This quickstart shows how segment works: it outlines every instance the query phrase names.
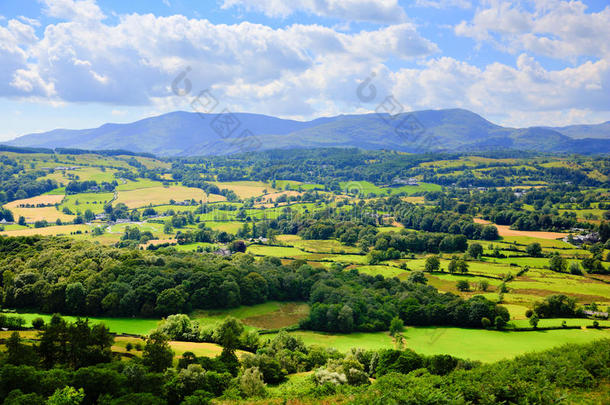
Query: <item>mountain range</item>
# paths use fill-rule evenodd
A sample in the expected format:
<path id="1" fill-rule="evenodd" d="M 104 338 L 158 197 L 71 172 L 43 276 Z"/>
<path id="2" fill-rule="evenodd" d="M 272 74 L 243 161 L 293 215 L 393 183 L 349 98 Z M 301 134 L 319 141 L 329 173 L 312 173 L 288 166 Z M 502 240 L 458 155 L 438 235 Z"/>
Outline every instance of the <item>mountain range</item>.
<path id="1" fill-rule="evenodd" d="M 124 124 L 105 124 L 97 128 L 80 130 L 58 129 L 47 132 L 24 135 L 6 143 L 11 146 L 57 148 L 75 148 L 91 150 L 121 149 L 164 156 L 216 155 L 256 150 L 322 147 L 356 147 L 364 149 L 385 149 L 409 152 L 436 151 L 483 151 L 504 149 L 592 154 L 597 153 L 610 153 L 610 122 L 597 125 L 577 125 L 562 127 L 509 128 L 497 125 L 470 111 L 461 109 L 419 111 L 391 116 L 384 114 L 341 115 L 306 121 L 296 121 L 257 114 L 241 113 L 209 114 L 178 111 Z"/>

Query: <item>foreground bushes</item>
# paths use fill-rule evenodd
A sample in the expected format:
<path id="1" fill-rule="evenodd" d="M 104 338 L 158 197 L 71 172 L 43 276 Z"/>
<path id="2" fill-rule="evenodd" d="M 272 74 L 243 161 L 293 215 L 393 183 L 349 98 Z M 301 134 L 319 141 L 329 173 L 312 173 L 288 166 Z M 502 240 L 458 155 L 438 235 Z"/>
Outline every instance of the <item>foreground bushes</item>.
<path id="1" fill-rule="evenodd" d="M 300 339 L 283 332 L 262 344 L 255 353 L 245 355 L 240 359 L 234 354 L 244 328 L 230 318 L 219 326 L 217 333 L 224 350 L 215 358 L 199 357 L 189 352 L 182 354 L 176 367 L 172 367 L 174 354 L 168 344 L 166 336 L 156 331 L 149 336 L 141 358 L 136 357 L 126 361 L 110 355 L 111 338 L 104 327 L 90 327 L 82 319 L 70 325 L 57 316 L 43 329 L 39 344 L 32 345 L 19 339 L 17 332 L 6 343 L 8 353 L 0 353 L 0 398 L 4 405 L 58 403 L 73 404 L 152 404 L 157 405 L 208 404 L 213 397 L 233 401 L 250 397 L 265 397 L 265 403 L 273 402 L 272 397 L 304 400 L 310 403 L 332 403 L 335 399 L 341 403 L 362 404 L 454 404 L 481 403 L 550 404 L 566 402 L 568 398 L 585 390 L 593 390 L 610 379 L 610 340 L 602 340 L 586 345 L 568 345 L 541 353 L 524 355 L 516 359 L 485 365 L 462 360 L 446 355 L 422 356 L 410 350 L 387 349 L 379 351 L 355 349 L 344 355 L 332 349 L 304 345 Z M 288 383 L 283 384 L 288 375 L 305 371 L 314 373 L 292 376 Z M 97 350 L 103 356 L 85 356 Z M 63 347 L 64 354 L 56 357 L 56 351 Z M 75 398 L 83 401 L 67 401 L 65 397 Z M 47 402 L 47 398 L 54 398 L 55 402 Z"/>
<path id="2" fill-rule="evenodd" d="M 524 355 L 514 360 L 480 366 L 470 370 L 457 370 L 445 376 L 432 375 L 426 370 L 420 369 L 407 374 L 391 373 L 381 377 L 376 382 L 353 399 L 349 404 L 421 404 L 490 403 L 545 404 L 564 402 L 571 390 L 595 388 L 601 380 L 610 378 L 610 340 L 604 340 L 581 346 L 569 345 L 541 353 Z"/>

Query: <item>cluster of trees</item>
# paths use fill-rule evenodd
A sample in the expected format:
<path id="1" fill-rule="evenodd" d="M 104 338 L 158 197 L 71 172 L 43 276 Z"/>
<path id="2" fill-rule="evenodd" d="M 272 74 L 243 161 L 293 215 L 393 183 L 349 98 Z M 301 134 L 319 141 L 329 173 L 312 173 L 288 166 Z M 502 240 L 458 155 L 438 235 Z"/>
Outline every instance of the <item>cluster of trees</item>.
<path id="1" fill-rule="evenodd" d="M 535 316 L 542 318 L 562 318 L 583 317 L 584 313 L 582 307 L 578 307 L 575 299 L 562 294 L 557 295 L 552 295 L 547 297 L 543 300 L 534 304 L 533 310 L 529 310 L 526 314 L 528 318 Z"/>
<path id="2" fill-rule="evenodd" d="M 437 209 L 431 209 L 408 203 L 403 203 L 395 206 L 395 212 L 396 220 L 401 223 L 407 228 L 431 232 L 439 232 L 463 235 L 470 239 L 495 240 L 499 238 L 498 231 L 496 227 L 492 225 L 483 225 L 474 223 L 472 217 L 452 212 L 448 212 Z"/>
<path id="3" fill-rule="evenodd" d="M 0 220 L 5 220 L 8 222 L 14 222 L 14 218 L 13 213 L 9 210 L 3 207 L 1 207 L 0 210 Z"/>
<path id="4" fill-rule="evenodd" d="M 449 293 L 441 294 L 433 287 L 412 281 L 402 282 L 397 279 L 387 279 L 380 276 L 371 277 L 354 271 L 345 272 L 338 269 L 331 271 L 332 277 L 321 279 L 313 285 L 309 297 L 311 308 L 309 317 L 300 323 L 303 328 L 331 332 L 373 331 L 388 330 L 393 318 L 398 317 L 407 325 L 446 325 L 476 327 L 482 327 L 482 318 L 495 319 L 499 316 L 508 321 L 509 315 L 506 309 L 480 296 L 465 300 L 458 296 Z"/>
<path id="5" fill-rule="evenodd" d="M 296 233 L 304 239 L 329 239 L 334 238 L 347 245 L 354 246 L 358 241 L 362 244 L 368 242 L 370 243 L 375 236 L 377 232 L 374 226 L 358 221 L 349 220 L 345 221 L 334 221 L 330 219 L 324 219 L 320 220 L 306 220 L 301 223 L 301 229 Z"/>
<path id="6" fill-rule="evenodd" d="M 187 230 L 189 231 L 180 231 L 176 233 L 177 244 L 187 244 L 199 242 L 210 243 L 226 243 L 230 242 L 234 239 L 233 235 L 223 231 L 214 230 L 206 226 L 203 222 L 198 224 L 198 229 L 195 231 Z"/>
<path id="7" fill-rule="evenodd" d="M 123 203 L 118 203 L 113 206 L 112 204 L 106 204 L 104 207 L 104 211 L 107 216 L 111 221 L 115 221 L 118 219 L 129 219 L 132 213 L 137 213 L 139 219 L 139 214 L 137 210 L 130 211 L 128 207 Z"/>
<path id="8" fill-rule="evenodd" d="M 573 227 L 578 223 L 576 219 L 564 216 L 534 212 L 511 210 L 500 210 L 489 214 L 487 218 L 500 225 L 509 225 L 513 228 L 519 230 L 526 230 L 533 231 L 544 230 L 548 231 L 569 229 Z"/>
<path id="9" fill-rule="evenodd" d="M 132 227 L 128 226 L 125 229 L 124 233 L 121 237 L 121 241 L 134 241 L 138 243 L 145 243 L 155 238 L 151 231 L 141 231 L 139 227 L 135 226 Z"/>
<path id="10" fill-rule="evenodd" d="M 106 192 L 110 192 L 114 191 L 115 187 L 118 186 L 118 182 L 114 180 L 110 183 L 106 182 L 102 182 L 98 184 L 98 182 L 94 180 L 88 180 L 80 181 L 74 180 L 70 181 L 66 187 L 66 194 L 75 194 L 94 191 L 94 192 L 101 191 Z"/>
<path id="11" fill-rule="evenodd" d="M 226 196 L 227 201 L 238 201 L 239 199 L 236 193 L 232 190 L 219 188 L 217 185 L 207 182 L 202 178 L 200 173 L 193 168 L 186 174 L 182 174 L 174 169 L 172 169 L 172 175 L 175 180 L 181 180 L 183 185 L 187 187 L 199 188 L 203 190 L 208 194 L 214 194 Z"/>
<path id="12" fill-rule="evenodd" d="M 4 203 L 15 200 L 28 198 L 45 193 L 58 187 L 57 182 L 49 179 L 41 180 L 37 179 L 46 175 L 47 173 L 41 170 L 36 170 L 26 171 L 24 166 L 16 160 L 3 155 L 0 158 L 0 203 Z"/>
<path id="13" fill-rule="evenodd" d="M 405 230 L 401 230 L 400 233 L 382 233 L 377 235 L 374 240 L 373 249 L 370 253 L 371 257 L 378 257 L 381 251 L 386 258 L 381 260 L 400 258 L 400 253 L 421 253 L 425 252 L 432 253 L 444 252 L 448 253 L 459 252 L 464 252 L 468 247 L 467 238 L 463 235 L 459 235 L 436 233 L 419 233 Z"/>
<path id="14" fill-rule="evenodd" d="M 335 238 L 348 245 L 353 245 L 357 244 L 362 247 L 369 248 L 374 242 L 374 237 L 377 232 L 375 228 L 381 221 L 381 216 L 360 206 L 344 206 L 340 208 L 328 208 L 311 213 L 305 212 L 300 214 L 289 207 L 282 207 L 277 217 L 257 222 L 245 223 L 236 236 L 243 238 L 263 236 L 268 236 L 268 231 L 272 230 L 274 234 L 297 234 L 305 239 L 328 239 Z"/>

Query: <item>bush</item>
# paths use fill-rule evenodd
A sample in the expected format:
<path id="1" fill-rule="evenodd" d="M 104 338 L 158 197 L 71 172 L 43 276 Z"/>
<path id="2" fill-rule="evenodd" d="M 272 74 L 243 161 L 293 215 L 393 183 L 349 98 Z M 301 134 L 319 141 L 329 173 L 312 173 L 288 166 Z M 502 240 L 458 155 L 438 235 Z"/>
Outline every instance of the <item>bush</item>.
<path id="1" fill-rule="evenodd" d="M 423 367 L 423 359 L 418 354 L 408 348 L 406 351 L 390 350 L 385 350 L 380 353 L 376 373 L 377 377 L 393 372 L 397 372 L 406 374 L 412 371 Z"/>
<path id="2" fill-rule="evenodd" d="M 536 257 L 540 257 L 542 254 L 542 248 L 540 244 L 541 243 L 536 242 L 529 244 L 526 248 L 526 252 L 529 256 Z"/>
<path id="3" fill-rule="evenodd" d="M 394 317 L 391 322 L 390 325 L 389 331 L 391 336 L 394 336 L 399 333 L 403 331 L 404 327 L 404 322 L 398 317 Z"/>
<path id="4" fill-rule="evenodd" d="M 283 370 L 278 360 L 266 354 L 258 354 L 254 355 L 246 355 L 242 360 L 242 368 L 255 368 L 262 374 L 264 382 L 270 384 L 277 384 L 285 380 L 286 372 L 287 371 Z"/>
<path id="5" fill-rule="evenodd" d="M 536 313 L 532 313 L 534 314 L 529 318 L 529 322 L 531 326 L 535 329 L 537 328 L 539 322 L 539 318 L 537 314 Z"/>
<path id="6" fill-rule="evenodd" d="M 314 374 L 314 380 L 317 385 L 324 385 L 329 384 L 336 385 L 347 384 L 347 379 L 344 373 L 332 372 L 325 369 L 318 369 Z"/>
<path id="7" fill-rule="evenodd" d="M 426 360 L 426 368 L 433 374 L 440 375 L 444 375 L 448 374 L 455 369 L 458 364 L 458 359 L 455 358 L 449 355 L 434 355 Z"/>
<path id="8" fill-rule="evenodd" d="M 44 320 L 40 317 L 38 317 L 33 320 L 32 321 L 32 327 L 37 330 L 41 330 L 44 326 L 45 324 Z"/>
<path id="9" fill-rule="evenodd" d="M 478 285 L 479 290 L 485 292 L 488 290 L 489 286 L 489 282 L 485 280 L 483 280 L 479 282 Z"/>
<path id="10" fill-rule="evenodd" d="M 242 374 L 239 378 L 239 384 L 240 390 L 244 396 L 249 397 L 264 397 L 266 394 L 266 386 L 263 380 L 263 376 L 257 367 L 252 367 L 244 370 Z"/>
<path id="11" fill-rule="evenodd" d="M 468 281 L 464 280 L 459 280 L 456 284 L 456 288 L 460 291 L 468 291 L 470 288 Z"/>
<path id="12" fill-rule="evenodd" d="M 497 316 L 495 319 L 495 325 L 498 330 L 501 330 L 505 328 L 507 324 L 506 320 L 501 316 Z"/>
<path id="13" fill-rule="evenodd" d="M 578 262 L 572 262 L 569 267 L 570 273 L 573 275 L 582 275 L 582 271 Z"/>

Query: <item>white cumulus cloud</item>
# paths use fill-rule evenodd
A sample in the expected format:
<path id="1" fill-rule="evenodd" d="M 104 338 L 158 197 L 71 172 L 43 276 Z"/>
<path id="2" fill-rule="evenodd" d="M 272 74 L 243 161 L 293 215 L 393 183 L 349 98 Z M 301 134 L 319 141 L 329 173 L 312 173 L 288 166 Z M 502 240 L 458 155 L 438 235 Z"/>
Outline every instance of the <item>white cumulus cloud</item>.
<path id="1" fill-rule="evenodd" d="M 517 2 L 505 0 L 487 0 L 485 6 L 478 8 L 471 22 L 463 21 L 455 26 L 455 34 L 473 38 L 479 41 L 490 41 L 503 49 L 516 53 L 526 51 L 558 59 L 575 60 L 580 56 L 604 57 L 610 55 L 610 5 L 598 12 L 588 12 L 586 5 L 579 0 L 544 0 Z"/>
<path id="2" fill-rule="evenodd" d="M 404 9 L 399 5 L 397 0 L 223 0 L 222 8 L 229 8 L 239 6 L 249 11 L 257 11 L 271 17 L 280 17 L 284 18 L 299 11 L 323 17 L 328 17 L 347 20 L 368 21 L 383 23 L 396 23 L 406 21 L 406 15 Z"/>

